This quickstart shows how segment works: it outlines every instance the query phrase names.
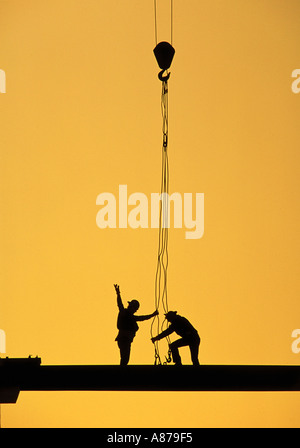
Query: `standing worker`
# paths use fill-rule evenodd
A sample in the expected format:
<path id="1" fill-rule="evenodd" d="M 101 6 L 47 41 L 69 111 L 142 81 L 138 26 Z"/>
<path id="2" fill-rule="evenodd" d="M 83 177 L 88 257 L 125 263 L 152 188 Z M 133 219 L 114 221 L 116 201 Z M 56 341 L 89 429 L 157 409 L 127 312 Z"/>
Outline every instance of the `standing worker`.
<path id="1" fill-rule="evenodd" d="M 138 301 L 134 299 L 135 300 L 128 301 L 128 306 L 126 309 L 123 304 L 120 293 L 119 285 L 114 284 L 117 296 L 117 303 L 119 310 L 117 325 L 119 332 L 115 340 L 117 341 L 121 356 L 120 365 L 125 366 L 128 364 L 130 356 L 131 344 L 139 328 L 136 321 L 144 321 L 150 319 L 158 314 L 157 310 L 153 313 L 149 315 L 139 316 L 135 316 L 134 313 L 138 310 L 140 305 Z"/>
<path id="2" fill-rule="evenodd" d="M 181 359 L 178 348 L 185 346 L 189 346 L 190 349 L 192 362 L 194 366 L 199 366 L 198 354 L 199 352 L 200 338 L 197 331 L 187 319 L 179 315 L 177 315 L 177 311 L 170 311 L 164 315 L 171 324 L 167 329 L 151 339 L 153 343 L 169 335 L 175 331 L 181 338 L 170 344 L 170 348 L 172 353 L 172 357 L 174 362 L 176 366 L 182 365 Z"/>

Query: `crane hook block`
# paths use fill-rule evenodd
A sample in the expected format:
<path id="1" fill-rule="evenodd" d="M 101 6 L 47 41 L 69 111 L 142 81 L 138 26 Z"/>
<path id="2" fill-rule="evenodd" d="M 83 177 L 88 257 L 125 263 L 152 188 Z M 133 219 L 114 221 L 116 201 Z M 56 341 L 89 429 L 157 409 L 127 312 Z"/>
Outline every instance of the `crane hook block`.
<path id="1" fill-rule="evenodd" d="M 163 41 L 159 43 L 158 43 L 154 49 L 153 51 L 157 61 L 160 68 L 164 71 L 170 68 L 175 52 L 175 49 L 167 42 Z"/>

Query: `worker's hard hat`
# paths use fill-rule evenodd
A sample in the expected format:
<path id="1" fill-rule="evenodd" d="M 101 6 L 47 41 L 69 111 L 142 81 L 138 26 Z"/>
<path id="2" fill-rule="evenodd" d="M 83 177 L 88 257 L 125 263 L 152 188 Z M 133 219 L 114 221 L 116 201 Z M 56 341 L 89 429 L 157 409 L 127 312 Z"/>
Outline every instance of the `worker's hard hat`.
<path id="1" fill-rule="evenodd" d="M 136 311 L 139 309 L 140 305 L 138 301 L 134 299 L 130 301 L 128 301 L 128 304 L 132 306 Z"/>

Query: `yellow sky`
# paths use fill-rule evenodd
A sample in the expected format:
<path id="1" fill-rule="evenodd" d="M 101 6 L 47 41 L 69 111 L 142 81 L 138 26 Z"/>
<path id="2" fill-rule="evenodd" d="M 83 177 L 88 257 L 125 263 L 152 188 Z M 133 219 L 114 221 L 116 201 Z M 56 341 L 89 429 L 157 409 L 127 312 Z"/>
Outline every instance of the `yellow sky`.
<path id="1" fill-rule="evenodd" d="M 158 67 L 152 52 L 155 45 L 153 3 L 149 0 L 26 0 L 0 0 L 0 68 L 6 73 L 6 94 L 0 94 L 0 105 L 1 303 L 0 326 L 6 333 L 6 357 L 41 356 L 43 364 L 119 364 L 119 354 L 115 341 L 117 311 L 113 283 L 120 283 L 123 299 L 138 298 L 141 303 L 140 314 L 154 312 L 154 285 L 158 236 L 156 229 L 100 229 L 96 226 L 97 196 L 104 191 L 118 195 L 119 185 L 128 185 L 128 193 L 141 192 L 148 196 L 160 189 L 161 145 L 160 82 L 157 77 Z M 299 364 L 299 356 L 291 351 L 292 331 L 300 327 L 299 280 L 299 182 L 300 152 L 299 119 L 300 95 L 292 91 L 292 71 L 299 68 L 299 0 L 208 1 L 174 0 L 174 46 L 176 50 L 169 85 L 169 128 L 170 192 L 205 193 L 205 232 L 200 240 L 185 240 L 185 229 L 170 229 L 169 250 L 169 306 L 191 320 L 201 336 L 200 361 L 204 364 Z M 70 426 L 127 427 L 298 426 L 299 393 L 215 393 L 21 392 L 17 405 L 2 405 L 2 425 L 7 427 Z M 150 338 L 150 322 L 143 322 L 133 344 L 131 364 L 153 364 L 153 348 Z M 158 0 L 158 40 L 169 39 L 169 2 Z M 188 349 L 182 349 L 183 362 L 190 363 Z"/>

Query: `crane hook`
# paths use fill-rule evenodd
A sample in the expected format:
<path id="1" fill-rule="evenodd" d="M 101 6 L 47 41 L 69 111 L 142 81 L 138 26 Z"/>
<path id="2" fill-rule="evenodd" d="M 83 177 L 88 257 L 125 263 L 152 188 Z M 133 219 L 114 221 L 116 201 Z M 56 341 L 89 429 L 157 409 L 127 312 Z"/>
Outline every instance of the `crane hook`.
<path id="1" fill-rule="evenodd" d="M 169 78 L 170 76 L 170 72 L 166 73 L 168 74 L 164 76 L 163 75 L 166 70 L 164 70 L 164 69 L 160 71 L 158 75 L 158 77 L 162 82 L 166 82 Z"/>
<path id="2" fill-rule="evenodd" d="M 165 356 L 166 362 L 164 364 L 172 362 L 172 355 L 171 357 L 172 353 L 170 349 L 168 351 L 168 356 L 169 357 Z"/>

